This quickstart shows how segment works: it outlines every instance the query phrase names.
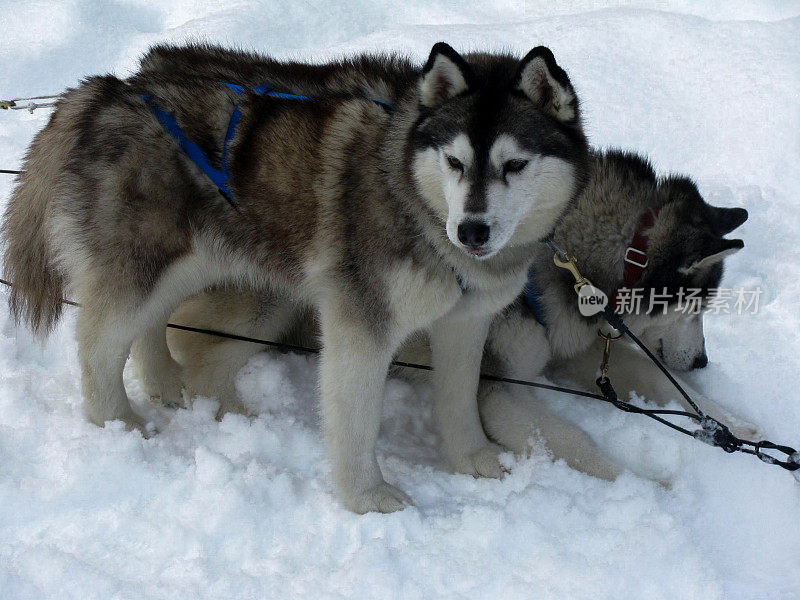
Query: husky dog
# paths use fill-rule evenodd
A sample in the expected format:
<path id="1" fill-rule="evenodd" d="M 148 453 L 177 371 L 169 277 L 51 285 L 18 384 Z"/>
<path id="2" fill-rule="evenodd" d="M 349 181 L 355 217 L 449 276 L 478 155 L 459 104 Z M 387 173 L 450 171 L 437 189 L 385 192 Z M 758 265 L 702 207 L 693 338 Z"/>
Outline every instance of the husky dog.
<path id="1" fill-rule="evenodd" d="M 81 303 L 77 326 L 86 414 L 96 425 L 120 418 L 135 428 L 144 425 L 130 407 L 121 374 L 132 343 L 151 349 L 145 360 L 168 358 L 164 329 L 168 316 L 183 299 L 225 281 L 276 291 L 318 315 L 323 350 L 320 369 L 323 426 L 338 491 L 345 505 L 356 512 L 400 510 L 409 498 L 384 480 L 374 454 L 381 410 L 382 391 L 389 362 L 402 342 L 417 329 L 428 332 L 435 369 L 435 402 L 447 457 L 458 472 L 498 476 L 500 447 L 488 441 L 479 421 L 476 393 L 483 346 L 492 315 L 508 305 L 523 286 L 534 249 L 583 186 L 588 154 L 574 89 L 548 49 L 539 46 L 521 60 L 507 55 L 461 55 L 442 42 L 434 46 L 424 67 L 390 110 L 373 100 L 338 97 L 314 101 L 239 90 L 224 84 L 150 73 L 127 83 L 111 76 L 90 78 L 64 96 L 46 128 L 35 138 L 5 215 L 6 272 L 15 282 L 10 308 L 44 334 L 59 317 L 58 299 L 67 291 Z M 192 141 L 209 166 L 181 151 Z M 180 386 L 178 374 L 169 364 L 165 387 Z M 211 181 L 209 172 L 230 172 L 224 184 Z"/>
<path id="2" fill-rule="evenodd" d="M 681 288 L 698 290 L 698 310 L 710 299 L 722 276 L 724 258 L 743 247 L 742 241 L 722 237 L 746 221 L 747 211 L 737 208 L 716 208 L 705 203 L 692 180 L 677 175 L 659 179 L 648 162 L 635 154 L 613 151 L 591 155 L 589 183 L 575 205 L 570 207 L 555 230 L 553 238 L 579 260 L 581 272 L 602 289 L 612 292 L 624 286 L 625 259 L 643 213 L 658 208 L 658 216 L 647 233 L 647 266 L 635 284 L 646 299 L 652 290 L 668 303 L 666 310 L 647 310 L 624 316 L 627 322 L 672 370 L 684 371 L 707 365 L 701 311 L 676 310 Z M 601 354 L 596 342 L 599 318 L 584 318 L 579 311 L 571 276 L 554 265 L 551 251 L 542 246 L 536 253 L 530 285 L 537 287 L 535 308 L 525 293 L 492 321 L 484 351 L 483 372 L 520 379 L 532 379 L 544 372 L 549 361 L 549 374 L 592 386 Z M 582 430 L 555 416 L 525 390 L 507 384 L 482 382 L 479 389 L 480 415 L 488 436 L 515 452 L 526 452 L 532 433 L 537 432 L 555 456 L 592 475 L 612 480 L 621 468 L 605 457 Z M 173 315 L 173 322 L 196 327 L 218 329 L 248 336 L 312 344 L 316 326 L 312 316 L 286 298 L 250 290 L 218 287 L 184 302 Z M 258 345 L 169 330 L 169 346 L 182 367 L 185 385 L 190 395 L 217 396 L 223 411 L 245 411 L 236 398 L 234 376 L 253 354 L 262 349 Z M 662 376 L 634 350 L 615 347 L 611 377 L 622 398 L 631 390 L 662 403 L 677 397 L 669 385 L 659 385 Z M 428 338 L 417 336 L 403 346 L 399 359 L 423 363 L 430 359 Z M 138 369 L 144 388 L 157 397 L 160 368 L 149 375 L 146 366 Z M 706 400 L 704 410 L 731 423 L 747 426 Z"/>

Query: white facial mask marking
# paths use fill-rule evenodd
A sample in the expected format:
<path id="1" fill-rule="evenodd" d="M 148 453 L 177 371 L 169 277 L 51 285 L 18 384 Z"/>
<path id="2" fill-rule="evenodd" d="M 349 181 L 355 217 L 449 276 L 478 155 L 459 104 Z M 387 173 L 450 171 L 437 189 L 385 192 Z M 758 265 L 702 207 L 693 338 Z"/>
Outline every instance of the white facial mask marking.
<path id="1" fill-rule="evenodd" d="M 530 242 L 544 236 L 551 228 L 572 195 L 574 187 L 574 171 L 570 163 L 555 157 L 538 155 L 522 149 L 512 136 L 502 135 L 497 138 L 490 151 L 490 161 L 499 174 L 507 161 L 518 159 L 527 160 L 528 164 L 520 172 L 507 174 L 505 183 L 498 178 L 487 188 L 487 206 L 486 217 L 493 227 L 491 244 L 499 249 L 508 243 L 516 245 Z"/>
<path id="2" fill-rule="evenodd" d="M 495 180 L 487 186 L 486 211 L 482 213 L 468 213 L 464 207 L 470 191 L 469 178 L 448 164 L 447 156 L 455 157 L 463 164 L 467 175 L 474 162 L 474 150 L 466 134 L 461 134 L 437 150 L 430 148 L 418 154 L 414 163 L 415 175 L 423 195 L 446 221 L 446 231 L 451 242 L 458 247 L 464 247 L 458 240 L 458 225 L 470 217 L 483 221 L 491 227 L 484 259 L 510 242 L 515 245 L 531 242 L 544 236 L 551 228 L 572 195 L 575 183 L 573 166 L 565 161 L 551 156 L 545 157 L 523 150 L 510 135 L 499 135 L 489 151 L 489 159 L 496 172 L 485 175 Z M 496 177 L 502 172 L 505 162 L 516 159 L 527 160 L 528 164 L 520 172 L 507 174 L 506 183 Z"/>
<path id="3" fill-rule="evenodd" d="M 703 329 L 703 319 L 702 315 L 689 314 L 679 311 L 670 310 L 666 315 L 658 315 L 646 318 L 650 321 L 642 333 L 642 338 L 644 342 L 651 350 L 656 351 L 660 345 L 662 357 L 667 366 L 678 371 L 686 371 L 692 369 L 695 359 L 705 353 L 705 341 Z"/>

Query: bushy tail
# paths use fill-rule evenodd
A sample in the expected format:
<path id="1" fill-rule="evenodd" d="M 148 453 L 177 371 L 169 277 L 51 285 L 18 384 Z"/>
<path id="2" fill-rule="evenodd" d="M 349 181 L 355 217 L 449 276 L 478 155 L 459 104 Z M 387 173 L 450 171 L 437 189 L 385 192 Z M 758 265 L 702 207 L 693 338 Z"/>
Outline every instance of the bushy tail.
<path id="1" fill-rule="evenodd" d="M 54 195 L 59 173 L 63 171 L 68 155 L 68 143 L 57 131 L 57 114 L 54 114 L 49 123 L 35 138 L 24 161 L 24 172 L 19 176 L 6 210 L 0 231 L 5 243 L 3 262 L 5 279 L 13 284 L 9 302 L 11 312 L 17 321 L 24 320 L 36 334 L 43 337 L 51 330 L 58 320 L 63 309 L 64 278 L 55 265 L 46 220 L 49 205 Z"/>

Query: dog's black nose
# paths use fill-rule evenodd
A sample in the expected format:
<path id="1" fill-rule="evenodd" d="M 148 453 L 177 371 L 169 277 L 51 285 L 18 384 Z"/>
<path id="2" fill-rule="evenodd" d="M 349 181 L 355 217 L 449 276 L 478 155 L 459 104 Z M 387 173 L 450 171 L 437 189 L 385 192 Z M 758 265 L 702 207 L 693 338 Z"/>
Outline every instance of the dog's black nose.
<path id="1" fill-rule="evenodd" d="M 704 353 L 695 357 L 693 364 L 693 369 L 698 369 L 706 367 L 708 363 L 708 356 Z"/>
<path id="2" fill-rule="evenodd" d="M 478 220 L 467 220 L 458 225 L 457 232 L 458 238 L 461 243 L 470 248 L 476 249 L 484 245 L 488 240 L 490 236 L 490 226 Z"/>

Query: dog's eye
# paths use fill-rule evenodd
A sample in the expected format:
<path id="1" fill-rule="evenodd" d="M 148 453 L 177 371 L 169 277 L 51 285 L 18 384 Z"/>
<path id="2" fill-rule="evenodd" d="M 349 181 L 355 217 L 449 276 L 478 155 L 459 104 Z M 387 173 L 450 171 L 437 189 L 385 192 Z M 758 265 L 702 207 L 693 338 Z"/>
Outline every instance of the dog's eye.
<path id="1" fill-rule="evenodd" d="M 448 164 L 452 169 L 464 173 L 464 167 L 463 163 L 453 156 L 449 155 L 446 155 L 446 159 Z"/>
<path id="2" fill-rule="evenodd" d="M 522 159 L 514 159 L 508 161 L 503 164 L 503 176 L 510 174 L 518 173 L 524 169 L 527 165 L 529 161 Z"/>

